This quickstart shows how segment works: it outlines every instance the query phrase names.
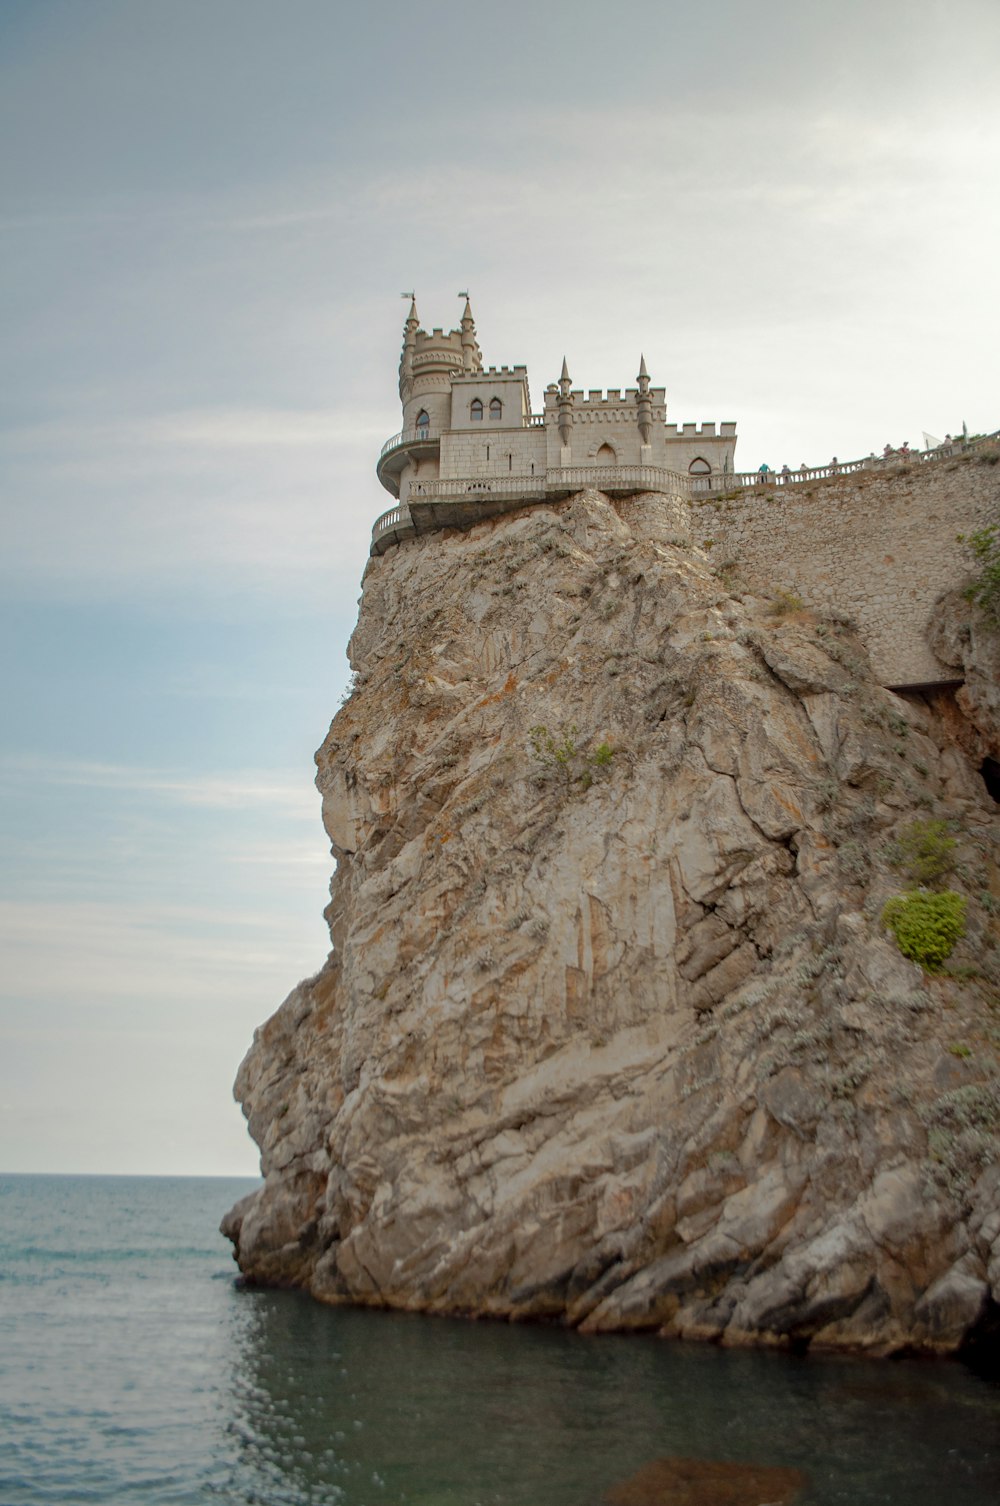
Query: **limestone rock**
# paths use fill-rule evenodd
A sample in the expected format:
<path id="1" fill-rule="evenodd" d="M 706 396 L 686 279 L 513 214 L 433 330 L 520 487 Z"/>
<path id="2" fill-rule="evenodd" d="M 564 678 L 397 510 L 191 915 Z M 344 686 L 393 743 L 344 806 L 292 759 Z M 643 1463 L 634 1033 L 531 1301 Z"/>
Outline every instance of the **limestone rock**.
<path id="1" fill-rule="evenodd" d="M 644 1328 L 690 1338 L 875 1350 L 958 1348 L 1000 1303 L 1000 1090 L 991 1002 L 1000 986 L 998 816 L 955 728 L 933 700 L 888 694 L 870 679 L 863 650 L 843 624 L 801 612 L 782 618 L 716 579 L 703 552 L 669 540 L 654 509 L 588 494 L 458 532 L 417 538 L 370 562 L 351 652 L 358 683 L 317 756 L 318 784 L 337 866 L 328 911 L 331 959 L 260 1028 L 236 1080 L 266 1181 L 224 1221 L 247 1280 L 304 1287 L 319 1298 L 439 1312 L 554 1318 L 593 1330 Z M 970 928 L 949 976 L 926 977 L 880 930 L 882 904 L 905 880 L 892 863 L 892 838 L 927 815 L 953 820 Z M 995 736 L 992 701 L 980 696 L 980 737 Z"/>

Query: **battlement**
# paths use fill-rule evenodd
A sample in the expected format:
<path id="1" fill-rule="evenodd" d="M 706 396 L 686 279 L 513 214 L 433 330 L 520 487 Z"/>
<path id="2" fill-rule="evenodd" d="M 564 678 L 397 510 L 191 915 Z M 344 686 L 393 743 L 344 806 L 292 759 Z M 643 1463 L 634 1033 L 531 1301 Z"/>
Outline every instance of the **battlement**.
<path id="1" fill-rule="evenodd" d="M 667 437 L 672 439 L 711 438 L 736 438 L 736 421 L 724 421 L 719 426 L 717 435 L 715 422 L 706 422 L 701 425 L 694 423 L 685 423 L 679 426 L 675 424 L 665 424 Z"/>
<path id="2" fill-rule="evenodd" d="M 511 366 L 503 365 L 499 367 L 491 366 L 472 373 L 458 373 L 455 378 L 456 383 L 475 381 L 480 382 L 491 377 L 526 380 L 527 376 L 527 368 L 525 364 Z"/>
<path id="3" fill-rule="evenodd" d="M 633 415 L 640 394 L 637 388 L 628 388 L 623 393 L 621 389 L 593 389 L 586 392 L 582 389 L 571 389 L 568 395 L 576 412 L 598 410 L 605 411 L 626 410 Z M 666 389 L 650 387 L 648 395 L 654 409 L 666 412 Z M 544 393 L 546 408 L 558 406 L 559 390 L 555 384 L 549 384 Z"/>

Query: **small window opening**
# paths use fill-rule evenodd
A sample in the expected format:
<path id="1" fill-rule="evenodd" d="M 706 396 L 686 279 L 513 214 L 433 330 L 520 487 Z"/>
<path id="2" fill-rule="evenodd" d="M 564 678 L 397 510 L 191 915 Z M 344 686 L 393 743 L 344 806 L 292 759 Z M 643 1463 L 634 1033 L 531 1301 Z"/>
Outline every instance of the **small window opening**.
<path id="1" fill-rule="evenodd" d="M 689 474 L 696 475 L 706 475 L 711 474 L 712 467 L 708 461 L 702 457 L 697 457 L 689 464 Z"/>
<path id="2" fill-rule="evenodd" d="M 430 423 L 429 416 L 426 410 L 421 410 L 417 417 L 416 423 L 416 427 L 419 433 L 424 436 L 429 432 Z"/>
<path id="3" fill-rule="evenodd" d="M 490 447 L 491 446 L 487 445 L 486 450 L 486 460 L 489 461 L 490 457 Z"/>
<path id="4" fill-rule="evenodd" d="M 470 417 L 473 422 L 482 422 L 484 413 L 483 404 L 480 399 L 476 398 L 472 400 L 470 407 Z"/>
<path id="5" fill-rule="evenodd" d="M 508 468 L 509 472 L 512 471 L 512 453 L 508 453 Z"/>
<path id="6" fill-rule="evenodd" d="M 502 416 L 502 401 L 495 397 L 491 399 L 489 406 L 489 416 L 491 421 L 499 421 Z"/>

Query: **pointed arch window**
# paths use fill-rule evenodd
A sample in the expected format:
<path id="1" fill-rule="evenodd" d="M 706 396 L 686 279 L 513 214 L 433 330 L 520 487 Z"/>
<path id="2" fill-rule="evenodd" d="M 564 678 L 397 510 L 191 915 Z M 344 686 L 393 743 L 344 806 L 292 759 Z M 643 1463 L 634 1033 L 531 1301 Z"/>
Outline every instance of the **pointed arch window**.
<path id="1" fill-rule="evenodd" d="M 474 398 L 470 405 L 470 417 L 472 422 L 480 422 L 483 420 L 484 410 L 482 401 L 478 398 Z"/>
<path id="2" fill-rule="evenodd" d="M 421 410 L 418 415 L 416 421 L 416 427 L 418 438 L 425 438 L 429 435 L 430 421 L 429 416 L 426 410 Z"/>
<path id="3" fill-rule="evenodd" d="M 599 447 L 596 456 L 596 462 L 600 465 L 614 465 L 616 462 L 616 455 L 614 450 L 609 444 L 605 443 Z"/>
<path id="4" fill-rule="evenodd" d="M 712 469 L 711 465 L 704 457 L 697 457 L 689 464 L 689 474 L 694 475 L 710 475 Z"/>
<path id="5" fill-rule="evenodd" d="M 499 398 L 495 397 L 490 400 L 489 407 L 489 417 L 491 421 L 501 421 L 503 404 Z"/>

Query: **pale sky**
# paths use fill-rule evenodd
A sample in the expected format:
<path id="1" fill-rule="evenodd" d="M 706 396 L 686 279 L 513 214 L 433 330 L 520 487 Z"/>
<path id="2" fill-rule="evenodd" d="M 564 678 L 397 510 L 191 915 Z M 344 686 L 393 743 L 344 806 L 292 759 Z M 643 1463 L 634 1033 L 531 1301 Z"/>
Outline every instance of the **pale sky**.
<path id="1" fill-rule="evenodd" d="M 766 0 L 622 8 L 580 0 L 486 6 L 297 0 L 0 0 L 0 219 L 4 340 L 0 421 L 4 722 L 0 748 L 0 980 L 0 1170 L 253 1173 L 257 1158 L 229 1089 L 253 1030 L 326 955 L 323 909 L 331 866 L 311 764 L 347 679 L 346 651 L 372 519 L 391 502 L 373 476 L 379 444 L 400 426 L 396 379 L 405 289 L 415 288 L 424 324 L 454 325 L 469 287 L 486 364 L 527 362 L 536 410 L 565 353 L 576 386 L 630 386 L 642 351 L 674 421 L 737 420 L 739 468 L 848 459 L 930 433 L 997 429 L 1000 235 L 1000 9 L 995 0 Z"/>

